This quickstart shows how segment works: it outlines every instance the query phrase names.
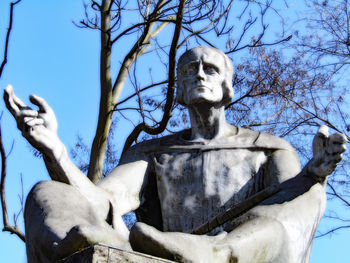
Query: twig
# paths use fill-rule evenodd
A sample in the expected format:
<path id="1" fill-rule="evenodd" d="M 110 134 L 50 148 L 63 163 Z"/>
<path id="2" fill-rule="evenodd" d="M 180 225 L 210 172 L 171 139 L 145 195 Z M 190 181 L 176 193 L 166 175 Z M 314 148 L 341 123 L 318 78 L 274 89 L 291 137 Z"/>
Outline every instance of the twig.
<path id="1" fill-rule="evenodd" d="M 152 84 L 141 89 L 137 92 L 136 92 L 119 102 L 115 105 L 115 107 L 114 111 L 117 111 L 117 107 L 124 103 L 133 97 L 137 95 L 137 93 L 140 93 L 144 91 L 154 87 L 160 85 L 168 83 L 168 80 L 164 81 Z"/>
<path id="2" fill-rule="evenodd" d="M 1 125 L 0 128 L 0 144 L 1 164 L 1 178 L 0 189 L 1 189 L 0 193 L 2 209 L 3 221 L 4 226 L 2 231 L 7 231 L 18 236 L 23 242 L 25 242 L 25 238 L 24 234 L 20 231 L 17 225 L 12 226 L 9 224 L 7 206 L 5 195 L 5 189 L 6 169 L 6 160 L 7 160 L 2 138 Z"/>
<path id="3" fill-rule="evenodd" d="M 5 43 L 4 56 L 3 60 L 0 67 L 0 78 L 2 75 L 2 73 L 5 66 L 7 62 L 8 47 L 9 43 L 10 34 L 12 29 L 13 17 L 13 12 L 14 6 L 20 2 L 22 1 L 20 0 L 15 1 L 17 2 L 11 2 L 10 5 L 10 11 L 9 26 L 7 31 Z"/>
<path id="4" fill-rule="evenodd" d="M 350 207 L 350 203 L 338 194 L 333 186 L 328 182 L 327 183 L 327 184 L 331 189 L 333 193 L 328 193 L 330 194 L 337 197 L 338 198 L 346 205 Z"/>
<path id="5" fill-rule="evenodd" d="M 344 226 L 340 226 L 332 229 L 326 232 L 319 235 L 315 236 L 315 238 L 319 238 L 335 232 L 341 229 L 348 228 L 350 228 L 350 225 L 346 225 Z"/>

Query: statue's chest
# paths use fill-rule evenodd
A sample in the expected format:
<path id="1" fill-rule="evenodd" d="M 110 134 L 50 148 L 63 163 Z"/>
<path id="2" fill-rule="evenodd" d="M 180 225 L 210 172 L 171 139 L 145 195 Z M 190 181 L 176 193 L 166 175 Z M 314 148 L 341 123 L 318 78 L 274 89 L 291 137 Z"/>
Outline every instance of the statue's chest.
<path id="1" fill-rule="evenodd" d="M 264 152 L 260 151 L 252 151 L 244 149 L 230 149 L 226 150 L 217 150 L 159 154 L 155 159 L 155 169 L 159 199 L 160 199 L 164 230 L 175 231 L 188 231 L 197 226 L 208 221 L 214 216 L 228 208 L 242 201 L 262 188 L 263 181 L 261 167 L 266 162 L 267 158 Z"/>

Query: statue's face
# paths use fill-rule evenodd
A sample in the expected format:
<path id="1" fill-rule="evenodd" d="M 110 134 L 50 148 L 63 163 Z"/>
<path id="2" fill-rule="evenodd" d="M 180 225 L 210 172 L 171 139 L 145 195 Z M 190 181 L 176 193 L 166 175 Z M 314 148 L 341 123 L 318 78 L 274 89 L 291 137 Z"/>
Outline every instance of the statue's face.
<path id="1" fill-rule="evenodd" d="M 181 67 L 182 74 L 181 83 L 183 90 L 183 97 L 185 105 L 192 105 L 198 103 L 206 102 L 212 104 L 221 103 L 223 98 L 223 90 L 222 85 L 224 81 L 225 77 L 224 71 L 225 67 L 225 62 L 223 56 L 214 50 L 210 49 L 195 49 L 192 53 L 185 57 Z"/>

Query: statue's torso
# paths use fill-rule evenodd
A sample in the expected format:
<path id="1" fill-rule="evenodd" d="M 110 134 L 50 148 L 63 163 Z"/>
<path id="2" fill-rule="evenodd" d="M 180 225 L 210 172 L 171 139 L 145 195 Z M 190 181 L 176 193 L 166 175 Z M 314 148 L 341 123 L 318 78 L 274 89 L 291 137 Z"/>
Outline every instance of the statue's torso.
<path id="1" fill-rule="evenodd" d="M 141 206 L 137 211 L 138 219 L 163 231 L 172 231 L 189 232 L 224 211 L 230 208 L 277 181 L 276 175 L 269 165 L 273 151 L 290 148 L 289 144 L 280 138 L 244 129 L 240 129 L 238 133 L 228 137 L 225 141 L 218 142 L 212 141 L 207 144 L 183 140 L 184 132 L 146 142 L 137 146 L 135 150 L 147 155 L 151 164 L 141 194 Z M 229 226 L 225 224 L 224 229 L 229 231 Z"/>
<path id="2" fill-rule="evenodd" d="M 200 225 L 207 222 L 215 216 L 229 208 L 243 201 L 248 197 L 261 190 L 265 187 L 264 182 L 264 176 L 266 176 L 262 168 L 267 161 L 267 156 L 265 152 L 261 151 L 253 151 L 246 149 L 226 149 L 224 150 L 216 150 L 192 152 L 163 153 L 154 158 L 156 178 L 164 231 L 174 231 L 189 232 Z"/>

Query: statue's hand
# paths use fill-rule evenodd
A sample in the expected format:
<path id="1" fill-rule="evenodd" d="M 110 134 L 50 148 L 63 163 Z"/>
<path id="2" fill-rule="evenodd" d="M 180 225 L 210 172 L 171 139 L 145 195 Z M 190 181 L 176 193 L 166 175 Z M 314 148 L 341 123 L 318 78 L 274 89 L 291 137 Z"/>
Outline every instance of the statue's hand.
<path id="1" fill-rule="evenodd" d="M 337 165 L 342 159 L 342 154 L 346 149 L 346 144 L 347 140 L 344 134 L 338 133 L 330 135 L 328 133 L 328 126 L 322 125 L 315 136 L 313 142 L 313 157 L 307 165 L 307 173 L 314 177 L 318 182 L 323 182 L 327 176 L 331 174 L 335 169 Z"/>
<path id="2" fill-rule="evenodd" d="M 4 99 L 7 107 L 16 120 L 18 129 L 22 132 L 23 135 L 33 147 L 46 154 L 50 155 L 55 153 L 61 151 L 61 144 L 57 134 L 57 121 L 54 113 L 51 107 L 47 104 L 45 100 L 37 96 L 33 95 L 30 96 L 30 101 L 39 107 L 39 110 L 34 110 L 26 105 L 14 94 L 12 86 L 6 86 L 4 93 Z"/>

